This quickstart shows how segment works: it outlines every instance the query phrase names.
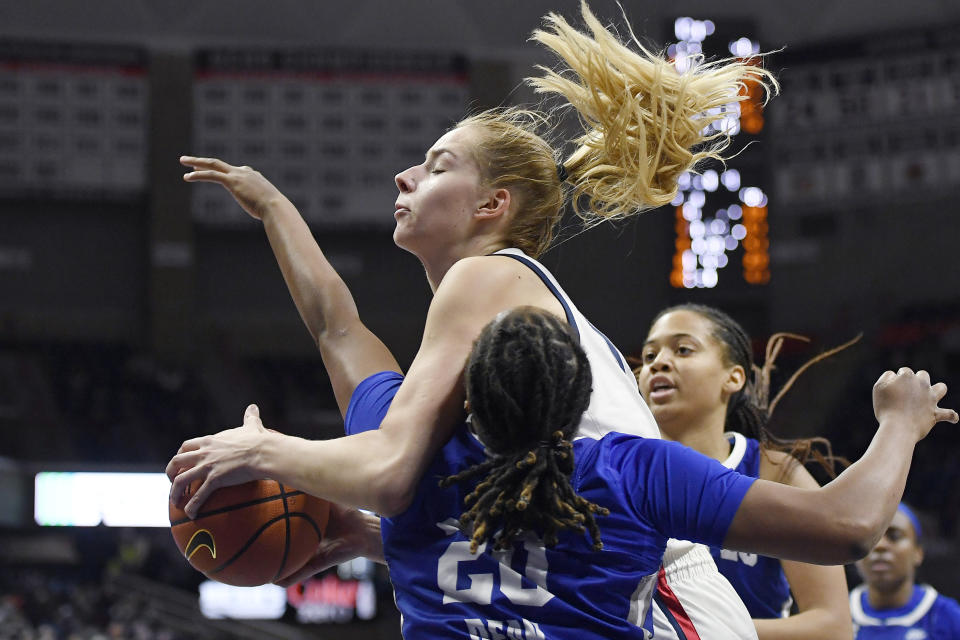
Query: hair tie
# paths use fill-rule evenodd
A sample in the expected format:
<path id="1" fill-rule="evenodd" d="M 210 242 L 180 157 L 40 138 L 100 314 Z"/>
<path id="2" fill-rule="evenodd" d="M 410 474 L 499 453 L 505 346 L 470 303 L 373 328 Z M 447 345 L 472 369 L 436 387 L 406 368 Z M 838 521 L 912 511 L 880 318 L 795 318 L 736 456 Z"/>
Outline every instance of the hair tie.
<path id="1" fill-rule="evenodd" d="M 568 173 L 566 168 L 562 162 L 556 164 L 557 175 L 561 183 L 566 182 L 568 177 Z"/>
<path id="2" fill-rule="evenodd" d="M 538 446 L 551 448 L 558 451 L 569 449 L 573 445 L 563 435 L 562 431 L 558 430 L 551 434 L 551 439 L 538 441 Z"/>

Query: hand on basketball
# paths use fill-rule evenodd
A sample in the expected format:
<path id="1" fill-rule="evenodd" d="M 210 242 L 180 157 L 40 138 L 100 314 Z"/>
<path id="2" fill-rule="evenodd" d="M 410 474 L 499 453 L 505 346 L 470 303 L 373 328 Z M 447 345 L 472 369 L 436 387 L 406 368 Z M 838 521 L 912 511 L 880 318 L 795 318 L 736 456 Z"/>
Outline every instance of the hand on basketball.
<path id="1" fill-rule="evenodd" d="M 201 506 L 213 491 L 222 486 L 229 486 L 260 478 L 263 474 L 258 474 L 253 464 L 260 447 L 270 433 L 262 424 L 257 406 L 249 405 L 245 413 L 243 426 L 218 433 L 185 441 L 166 467 L 166 473 L 172 482 L 170 498 L 175 507 L 182 508 L 189 518 L 195 518 Z M 190 495 L 190 484 L 197 480 L 202 481 L 194 493 Z"/>
<path id="2" fill-rule="evenodd" d="M 344 507 L 331 502 L 329 517 L 324 535 L 313 558 L 301 568 L 275 584 L 286 587 L 297 584 L 326 569 L 361 556 L 383 563 L 383 551 L 379 517 L 364 513 L 356 509 Z"/>
<path id="3" fill-rule="evenodd" d="M 902 367 L 896 372 L 886 371 L 875 384 L 873 390 L 873 400 L 875 415 L 878 421 L 891 419 L 915 426 L 918 441 L 927 435 L 936 423 L 942 421 L 958 423 L 958 415 L 956 411 L 939 407 L 938 403 L 946 394 L 947 388 L 944 383 L 931 384 L 929 374 L 922 370 L 915 372 L 907 367 Z"/>
<path id="4" fill-rule="evenodd" d="M 211 182 L 223 185 L 246 212 L 254 218 L 260 221 L 271 205 L 286 198 L 282 193 L 259 172 L 248 166 L 234 166 L 216 158 L 200 158 L 189 156 L 180 156 L 180 163 L 193 169 L 182 177 L 187 182 Z"/>

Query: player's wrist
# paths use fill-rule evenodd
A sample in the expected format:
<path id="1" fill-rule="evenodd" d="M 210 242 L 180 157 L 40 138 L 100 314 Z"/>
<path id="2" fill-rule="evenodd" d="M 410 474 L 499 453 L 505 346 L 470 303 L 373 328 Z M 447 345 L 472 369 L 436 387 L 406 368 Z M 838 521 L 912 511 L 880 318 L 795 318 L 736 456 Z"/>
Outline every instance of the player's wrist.
<path id="1" fill-rule="evenodd" d="M 272 430 L 266 430 L 255 446 L 252 451 L 251 462 L 255 475 L 272 478 L 284 484 L 290 484 L 287 471 L 289 471 L 288 463 L 282 459 L 284 453 L 283 440 L 290 437 Z"/>
<path id="2" fill-rule="evenodd" d="M 925 437 L 928 429 L 924 429 L 922 424 L 915 414 L 905 414 L 891 410 L 878 416 L 878 427 L 876 436 L 881 437 L 885 440 L 892 440 L 905 443 L 910 446 L 914 446 Z"/>
<path id="3" fill-rule="evenodd" d="M 264 225 L 280 216 L 285 212 L 293 213 L 297 212 L 295 207 L 289 199 L 278 190 L 274 190 L 273 192 L 265 195 L 259 202 L 256 208 L 257 216 Z"/>
<path id="4" fill-rule="evenodd" d="M 380 518 L 375 515 L 358 510 L 358 514 L 363 520 L 363 543 L 358 555 L 380 563 L 385 563 L 383 548 L 380 522 Z"/>

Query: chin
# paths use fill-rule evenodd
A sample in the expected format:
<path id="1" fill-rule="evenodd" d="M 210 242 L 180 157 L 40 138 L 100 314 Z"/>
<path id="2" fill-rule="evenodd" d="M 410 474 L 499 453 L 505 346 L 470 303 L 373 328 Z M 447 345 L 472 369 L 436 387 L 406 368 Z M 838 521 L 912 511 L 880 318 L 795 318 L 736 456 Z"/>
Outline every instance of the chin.
<path id="1" fill-rule="evenodd" d="M 393 240 L 395 245 L 400 248 L 404 249 L 409 250 L 408 245 L 409 239 L 399 224 L 395 228 L 393 234 Z"/>
<path id="2" fill-rule="evenodd" d="M 413 238 L 398 227 L 394 230 L 393 239 L 395 246 L 419 257 L 419 254 L 413 241 Z"/>

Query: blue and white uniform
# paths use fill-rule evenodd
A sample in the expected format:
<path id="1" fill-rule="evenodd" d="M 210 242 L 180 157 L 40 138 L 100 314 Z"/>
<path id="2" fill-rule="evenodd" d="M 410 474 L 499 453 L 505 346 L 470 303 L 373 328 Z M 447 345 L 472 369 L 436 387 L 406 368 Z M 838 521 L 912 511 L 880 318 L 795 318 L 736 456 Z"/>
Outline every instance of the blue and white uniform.
<path id="1" fill-rule="evenodd" d="M 588 358 L 593 379 L 593 389 L 590 402 L 577 429 L 577 437 L 588 437 L 598 439 L 613 431 L 651 438 L 660 438 L 659 426 L 640 394 L 636 379 L 622 354 L 615 347 L 576 307 L 549 271 L 540 263 L 517 249 L 504 249 L 493 254 L 514 259 L 524 264 L 534 271 L 562 305 L 568 322 Z"/>
<path id="2" fill-rule="evenodd" d="M 555 548 L 547 550 L 532 536 L 505 552 L 491 552 L 483 544 L 475 555 L 469 552 L 470 541 L 459 529 L 458 520 L 465 495 L 474 489 L 471 483 L 439 489 L 439 480 L 485 459 L 482 445 L 462 426 L 440 451 L 420 481 L 410 508 L 398 517 L 381 519 L 384 549 L 406 638 L 547 639 L 606 640 L 610 638 L 652 638 L 653 628 L 651 605 L 668 536 L 719 545 L 752 481 L 679 444 L 612 433 L 600 439 L 580 438 L 574 442 L 575 468 L 571 481 L 578 494 L 611 510 L 611 515 L 599 518 L 605 550 L 593 553 L 588 535 L 563 531 Z M 399 373 L 383 372 L 367 378 L 354 391 L 346 417 L 347 432 L 353 433 L 379 425 L 403 379 Z"/>
<path id="3" fill-rule="evenodd" d="M 721 573 L 727 578 L 741 598 L 752 618 L 776 618 L 788 616 L 793 602 L 788 582 L 778 559 L 751 553 L 724 550 L 713 546 L 710 550 Z M 724 435 L 731 441 L 732 447 L 730 455 L 722 464 L 748 477 L 758 478 L 761 452 L 759 441 L 734 432 L 729 432 Z"/>
<path id="4" fill-rule="evenodd" d="M 657 637 L 666 640 L 698 640 L 702 638 L 723 638 L 729 640 L 755 640 L 757 635 L 749 613 L 734 589 L 718 570 L 706 547 L 682 540 L 669 539 L 663 561 L 663 570 L 658 580 L 653 609 L 653 618 Z M 607 337 L 594 327 L 582 314 L 549 271 L 540 263 L 517 249 L 504 249 L 493 254 L 518 260 L 533 270 L 563 306 L 568 323 L 576 335 L 590 362 L 593 384 L 591 400 L 578 428 L 576 436 L 598 439 L 613 431 L 650 438 L 660 438 L 659 429 L 652 414 L 639 393 L 637 382 L 625 359 Z"/>
<path id="5" fill-rule="evenodd" d="M 910 600 L 905 606 L 892 609 L 877 610 L 870 606 L 866 586 L 860 585 L 850 592 L 850 607 L 855 630 L 855 640 L 960 640 L 960 605 L 956 600 L 942 595 L 929 585 L 915 585 Z"/>

